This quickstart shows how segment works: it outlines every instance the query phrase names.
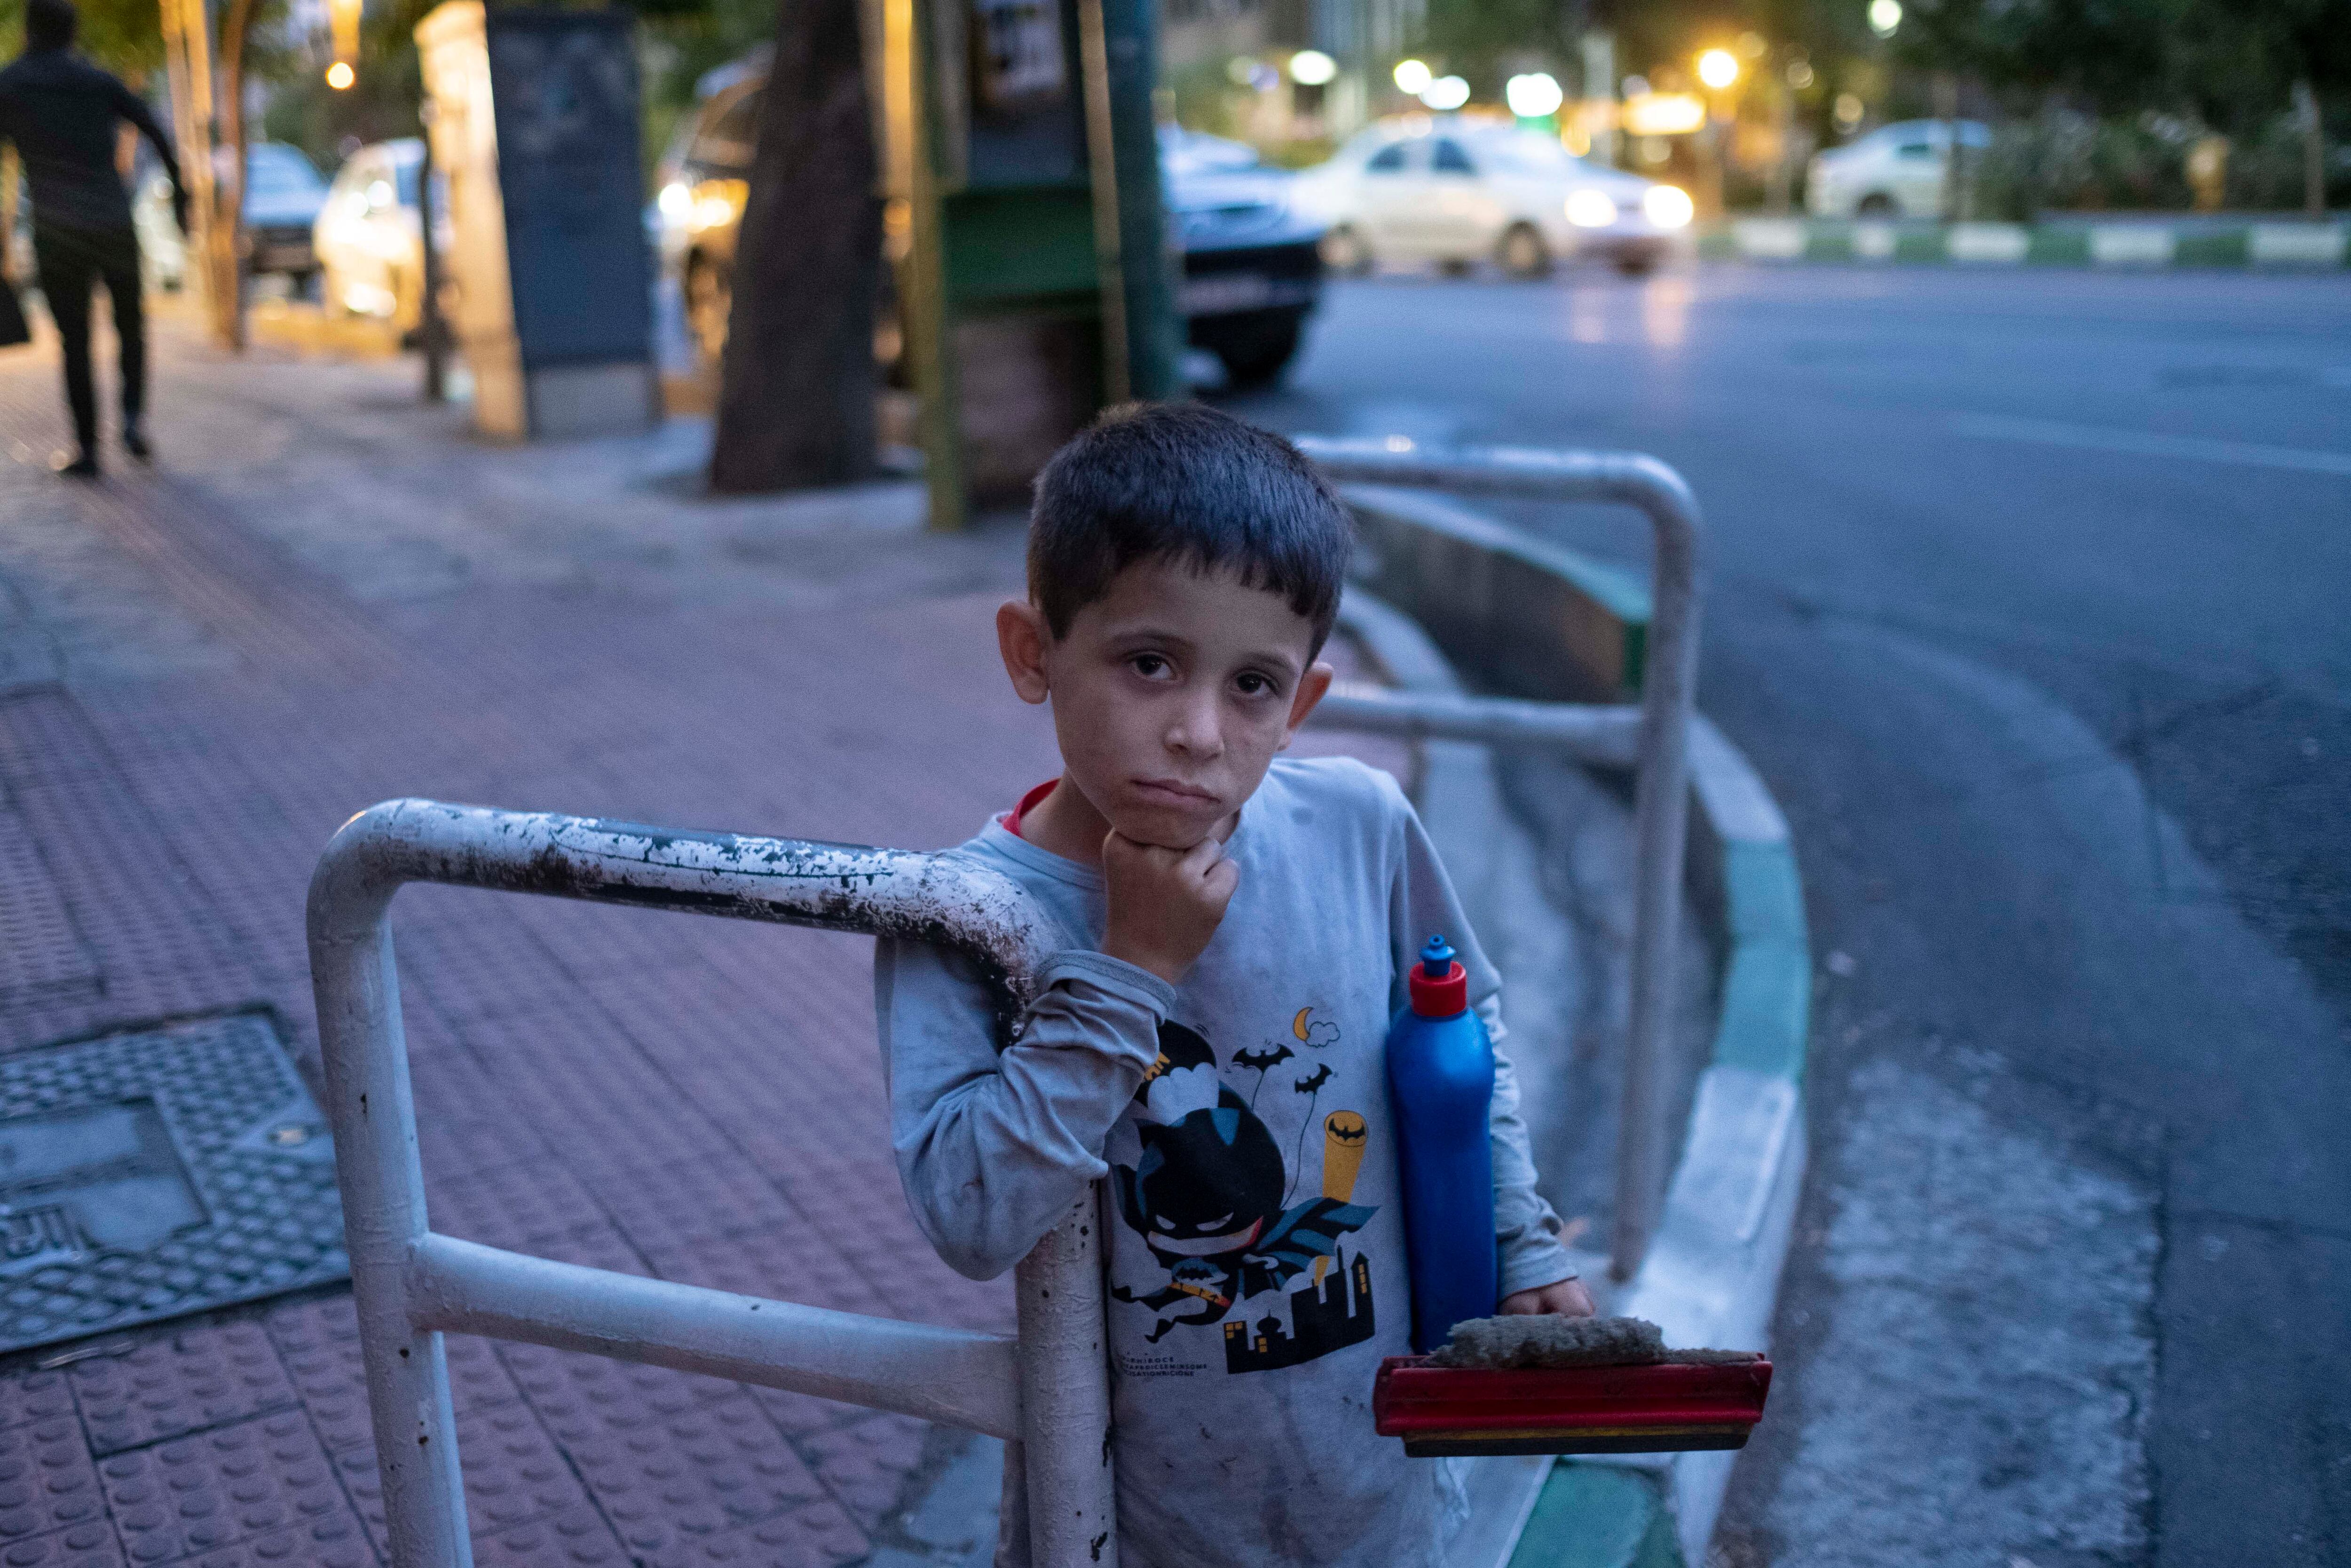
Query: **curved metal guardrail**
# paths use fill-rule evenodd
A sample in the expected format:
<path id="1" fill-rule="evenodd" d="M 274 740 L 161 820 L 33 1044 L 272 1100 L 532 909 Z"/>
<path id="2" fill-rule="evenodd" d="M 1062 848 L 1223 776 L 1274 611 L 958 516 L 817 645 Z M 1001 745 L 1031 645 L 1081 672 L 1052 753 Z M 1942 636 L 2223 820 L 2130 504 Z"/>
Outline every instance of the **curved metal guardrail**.
<path id="1" fill-rule="evenodd" d="M 1661 1214 L 1671 1138 L 1664 1122 L 1667 1050 L 1687 824 L 1689 733 L 1696 678 L 1699 612 L 1696 576 L 1700 513 L 1688 486 L 1670 466 L 1645 455 L 1563 452 L 1510 447 L 1434 449 L 1401 437 L 1346 441 L 1307 435 L 1297 444 L 1333 480 L 1577 502 L 1608 502 L 1634 507 L 1648 517 L 1654 539 L 1654 611 L 1639 706 L 1514 702 L 1490 698 L 1386 697 L 1350 691 L 1315 717 L 1324 727 L 1553 747 L 1601 763 L 1635 767 L 1635 901 L 1629 1050 L 1618 1142 L 1611 1273 L 1621 1281 L 1637 1270 Z"/>
<path id="2" fill-rule="evenodd" d="M 1077 1205 L 1017 1269 L 1017 1338 L 841 1312 L 537 1259 L 437 1234 L 428 1223 L 389 915 L 400 886 L 428 882 L 924 939 L 963 949 L 993 978 L 1008 1029 L 1047 946 L 1027 894 L 1001 875 L 949 857 L 795 841 L 686 832 L 552 814 L 512 812 L 412 800 L 382 803 L 350 820 L 328 845 L 309 887 L 308 942 L 366 1375 L 392 1559 L 399 1568 L 472 1568 L 443 1333 L 466 1333 L 588 1352 L 897 1411 L 1005 1437 L 1024 1446 L 1033 1556 L 1040 1568 L 1093 1568 L 1114 1536 L 1098 1210 L 1092 1197 Z"/>

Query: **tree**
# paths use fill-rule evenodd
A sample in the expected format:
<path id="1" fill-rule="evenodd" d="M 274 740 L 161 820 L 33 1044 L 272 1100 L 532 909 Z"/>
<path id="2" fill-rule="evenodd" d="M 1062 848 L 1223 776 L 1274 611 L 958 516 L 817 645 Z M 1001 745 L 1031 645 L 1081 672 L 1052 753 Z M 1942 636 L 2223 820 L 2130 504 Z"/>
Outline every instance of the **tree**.
<path id="1" fill-rule="evenodd" d="M 877 165 L 863 65 L 858 0 L 782 0 L 739 239 L 710 475 L 713 490 L 737 495 L 848 482 L 869 476 L 875 461 L 874 317 L 880 282 L 881 218 L 875 191 Z"/>

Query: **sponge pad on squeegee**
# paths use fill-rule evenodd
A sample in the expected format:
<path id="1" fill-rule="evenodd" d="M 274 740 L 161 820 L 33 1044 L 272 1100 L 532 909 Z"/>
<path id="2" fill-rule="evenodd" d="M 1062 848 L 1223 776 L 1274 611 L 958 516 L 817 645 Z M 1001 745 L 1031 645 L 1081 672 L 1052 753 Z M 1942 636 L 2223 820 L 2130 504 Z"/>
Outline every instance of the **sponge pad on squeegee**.
<path id="1" fill-rule="evenodd" d="M 1653 1452 L 1741 1448 L 1761 1413 L 1772 1371 L 1769 1361 L 1753 1352 L 1667 1351 L 1656 1326 L 1641 1320 L 1512 1316 L 1458 1323 L 1447 1344 L 1430 1356 L 1387 1358 L 1375 1382 L 1374 1406 L 1377 1432 L 1403 1438 L 1411 1456 Z"/>

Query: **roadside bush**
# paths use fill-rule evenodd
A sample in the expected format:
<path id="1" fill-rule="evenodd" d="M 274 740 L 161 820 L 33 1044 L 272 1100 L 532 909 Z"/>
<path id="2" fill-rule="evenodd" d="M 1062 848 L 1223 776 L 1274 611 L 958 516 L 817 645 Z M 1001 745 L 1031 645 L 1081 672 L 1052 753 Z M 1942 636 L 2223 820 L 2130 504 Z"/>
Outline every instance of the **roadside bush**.
<path id="1" fill-rule="evenodd" d="M 2149 111 L 2132 121 L 2100 120 L 2070 110 L 2052 109 L 2030 120 L 1998 125 L 1991 143 L 1971 172 L 1978 215 L 2022 222 L 2050 211 L 2184 209 L 2192 204 L 2185 165 L 2189 149 L 2210 131 L 2195 120 Z M 2291 114 L 2281 114 L 2231 146 L 2224 204 L 2236 210 L 2291 210 L 2303 204 L 2303 141 L 2300 126 Z M 2330 139 L 2327 182 L 2330 207 L 2351 200 L 2351 147 L 2338 135 Z"/>

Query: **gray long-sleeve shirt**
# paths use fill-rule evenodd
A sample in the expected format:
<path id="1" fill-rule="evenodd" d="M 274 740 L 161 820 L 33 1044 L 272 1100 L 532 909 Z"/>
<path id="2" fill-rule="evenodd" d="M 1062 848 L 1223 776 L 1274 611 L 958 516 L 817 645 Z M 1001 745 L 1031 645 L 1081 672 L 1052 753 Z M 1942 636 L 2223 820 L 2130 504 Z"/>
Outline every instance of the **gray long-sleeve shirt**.
<path id="1" fill-rule="evenodd" d="M 883 940 L 875 953 L 877 1013 L 890 1078 L 893 1145 L 906 1195 L 925 1235 L 958 1272 L 988 1279 L 1011 1267 L 1094 1181 L 1108 1176 L 1114 1444 L 1122 1562 L 1133 1568 L 1348 1563 L 1353 1568 L 1437 1568 L 1457 1490 L 1440 1461 L 1410 1460 L 1373 1429 L 1369 1398 L 1380 1359 L 1408 1353 L 1409 1289 L 1384 1044 L 1414 953 L 1437 933 L 1460 950 L 1474 1002 L 1499 1042 L 1499 977 L 1478 946 L 1417 817 L 1392 779 L 1347 758 L 1276 762 L 1226 847 L 1241 876 L 1217 935 L 1179 988 L 1097 951 L 1107 913 L 1100 873 L 1044 852 L 994 822 L 958 851 L 1010 875 L 1034 896 L 1061 939 L 1013 1045 L 998 1053 L 987 995 L 964 961 L 929 946 Z M 1499 1051 L 1490 1130 L 1504 1293 L 1570 1278 L 1556 1217 L 1538 1194 L 1511 1067 Z"/>

